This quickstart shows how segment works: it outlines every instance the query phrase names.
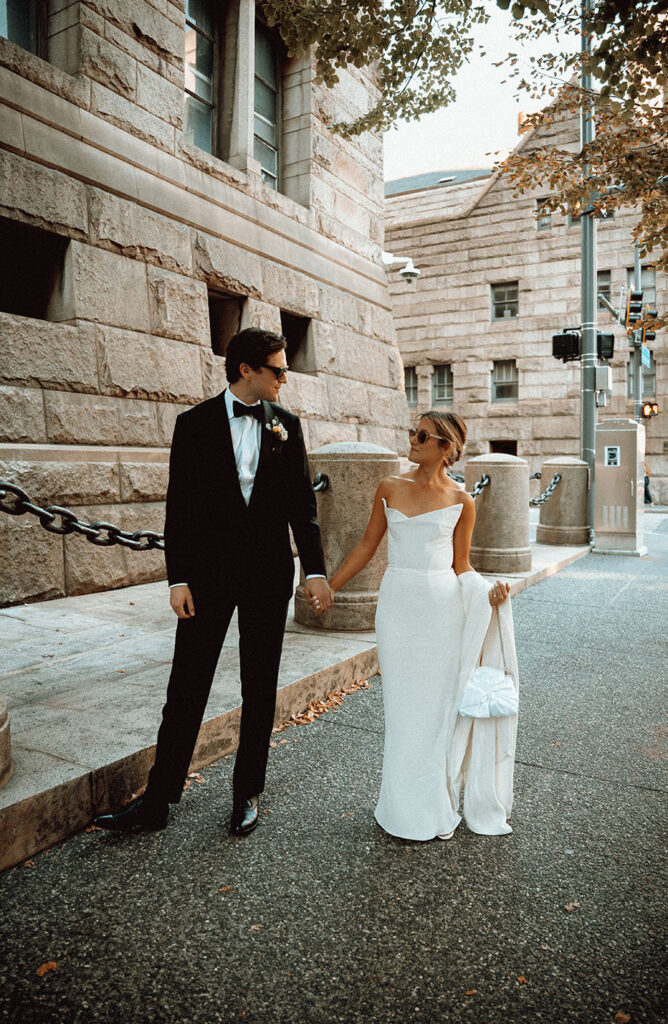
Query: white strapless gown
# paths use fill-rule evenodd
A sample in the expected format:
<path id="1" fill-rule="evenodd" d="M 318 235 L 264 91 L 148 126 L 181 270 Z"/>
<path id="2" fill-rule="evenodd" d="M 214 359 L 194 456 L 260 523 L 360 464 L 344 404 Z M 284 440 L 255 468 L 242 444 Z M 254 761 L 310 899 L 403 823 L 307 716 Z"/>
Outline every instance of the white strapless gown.
<path id="1" fill-rule="evenodd" d="M 453 569 L 453 534 L 462 509 L 461 503 L 410 518 L 385 504 L 388 529 L 388 566 L 381 584 L 376 617 L 377 640 L 382 680 L 385 720 L 385 734 L 382 785 L 374 817 L 384 830 L 397 837 L 424 841 L 452 832 L 462 820 L 458 811 L 461 778 L 458 768 L 451 769 L 458 778 L 449 778 L 450 749 L 459 716 L 457 710 L 462 635 L 464 631 L 464 604 L 460 582 Z M 502 813 L 502 822 L 487 828 L 484 822 L 475 831 L 492 832 L 511 831 Z"/>

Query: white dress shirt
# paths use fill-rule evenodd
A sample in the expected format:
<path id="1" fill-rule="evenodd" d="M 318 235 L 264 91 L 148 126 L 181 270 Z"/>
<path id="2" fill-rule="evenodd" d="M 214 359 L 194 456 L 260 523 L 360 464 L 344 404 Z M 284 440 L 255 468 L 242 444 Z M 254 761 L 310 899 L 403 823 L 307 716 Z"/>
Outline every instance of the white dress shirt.
<path id="1" fill-rule="evenodd" d="M 245 502 L 248 506 L 250 501 L 259 460 L 261 441 L 262 422 L 250 415 L 234 416 L 233 402 L 238 402 L 242 405 L 249 405 L 235 397 L 228 386 L 224 394 L 225 405 L 230 424 L 230 431 L 241 491 Z M 305 579 L 318 578 L 326 578 L 320 575 L 312 574 Z M 187 585 L 182 583 L 170 584 L 170 589 L 176 586 Z M 262 405 L 259 400 L 251 405 Z"/>

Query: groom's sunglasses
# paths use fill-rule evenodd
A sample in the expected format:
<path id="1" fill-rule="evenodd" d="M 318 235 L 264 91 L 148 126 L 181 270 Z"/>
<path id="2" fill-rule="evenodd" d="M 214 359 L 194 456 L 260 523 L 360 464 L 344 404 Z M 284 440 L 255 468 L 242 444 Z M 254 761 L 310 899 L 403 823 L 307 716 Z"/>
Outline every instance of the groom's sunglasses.
<path id="1" fill-rule="evenodd" d="M 409 439 L 412 441 L 416 440 L 420 444 L 424 444 L 428 438 L 435 438 L 438 440 L 445 440 L 438 435 L 435 435 L 424 430 L 418 430 L 414 428 L 408 429 Z"/>
<path id="2" fill-rule="evenodd" d="M 262 368 L 267 368 L 273 372 L 277 380 L 281 380 L 279 379 L 288 373 L 289 367 L 288 365 L 282 366 L 275 366 L 267 364 L 262 364 Z"/>

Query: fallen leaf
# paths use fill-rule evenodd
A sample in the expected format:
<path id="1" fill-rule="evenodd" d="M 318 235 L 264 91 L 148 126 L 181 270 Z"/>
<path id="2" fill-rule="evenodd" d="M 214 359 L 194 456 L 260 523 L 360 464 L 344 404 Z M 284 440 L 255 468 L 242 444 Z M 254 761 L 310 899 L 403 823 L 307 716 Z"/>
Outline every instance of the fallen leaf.
<path id="1" fill-rule="evenodd" d="M 522 975 L 517 977 L 518 984 L 527 984 L 527 980 L 525 976 Z"/>
<path id="2" fill-rule="evenodd" d="M 622 1011 L 617 1011 L 614 1019 L 617 1024 L 627 1024 L 631 1021 L 631 1017 L 627 1014 Z"/>
<path id="3" fill-rule="evenodd" d="M 127 671 L 125 670 L 117 670 L 116 669 L 117 673 L 123 674 Z"/>
<path id="4" fill-rule="evenodd" d="M 574 901 L 566 904 L 565 903 L 564 908 L 567 912 L 571 912 L 575 910 L 582 905 L 578 902 Z"/>
<path id="5" fill-rule="evenodd" d="M 129 604 L 129 605 L 133 606 L 135 603 L 134 601 L 130 601 Z"/>
<path id="6" fill-rule="evenodd" d="M 52 971 L 56 971 L 58 966 L 55 961 L 50 961 L 42 964 L 36 970 L 36 974 L 41 977 L 47 973 Z"/>
<path id="7" fill-rule="evenodd" d="M 288 741 L 285 739 L 281 739 L 280 742 L 281 745 L 286 744 L 287 744 Z"/>
<path id="8" fill-rule="evenodd" d="M 251 925 L 251 930 L 256 931 L 260 930 L 262 929 L 262 925 L 258 924 L 255 924 Z"/>
<path id="9" fill-rule="evenodd" d="M 560 747 L 564 744 L 560 741 L 557 741 L 555 744 L 555 746 Z"/>
<path id="10" fill-rule="evenodd" d="M 33 867 L 35 862 L 31 859 L 27 859 L 29 860 L 24 861 L 23 866 L 26 867 Z"/>
<path id="11" fill-rule="evenodd" d="M 98 826 L 92 825 L 90 825 L 85 831 L 87 832 L 85 833 L 90 833 L 99 831 L 103 831 L 103 829 Z"/>
<path id="12" fill-rule="evenodd" d="M 547 944 L 541 944 L 540 948 L 544 950 L 550 950 L 551 947 Z"/>
<path id="13" fill-rule="evenodd" d="M 227 885 L 217 890 L 220 892 L 226 892 L 233 891 L 229 885 Z"/>
<path id="14" fill-rule="evenodd" d="M 269 746 L 271 748 L 276 748 L 278 744 L 274 741 L 270 741 Z"/>
<path id="15" fill-rule="evenodd" d="M 469 989 L 471 990 L 466 990 L 465 995 L 469 996 L 475 994 L 476 994 L 477 990 L 473 989 Z"/>

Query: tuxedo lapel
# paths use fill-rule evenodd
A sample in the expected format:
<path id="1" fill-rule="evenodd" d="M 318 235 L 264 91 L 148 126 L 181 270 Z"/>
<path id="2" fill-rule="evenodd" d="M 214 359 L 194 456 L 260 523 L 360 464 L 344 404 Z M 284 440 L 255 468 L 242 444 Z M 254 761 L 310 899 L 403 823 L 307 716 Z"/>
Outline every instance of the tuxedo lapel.
<path id="1" fill-rule="evenodd" d="M 276 435 L 269 429 L 273 415 L 272 407 L 268 402 L 263 400 L 262 404 L 263 412 L 263 420 L 261 424 L 260 450 L 258 463 L 249 508 L 253 508 L 261 498 L 262 492 L 265 488 L 269 478 L 274 445 Z"/>
<path id="2" fill-rule="evenodd" d="M 217 425 L 219 429 L 219 446 L 220 462 L 223 468 L 223 475 L 221 481 L 224 490 L 229 490 L 230 495 L 233 495 L 233 503 L 239 507 L 239 511 L 245 512 L 247 508 L 241 490 L 231 434 L 230 423 L 223 391 L 219 396 L 220 404 L 219 414 L 217 418 Z"/>

